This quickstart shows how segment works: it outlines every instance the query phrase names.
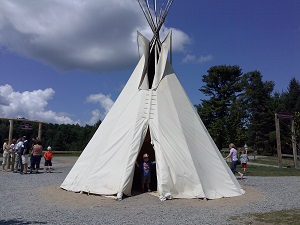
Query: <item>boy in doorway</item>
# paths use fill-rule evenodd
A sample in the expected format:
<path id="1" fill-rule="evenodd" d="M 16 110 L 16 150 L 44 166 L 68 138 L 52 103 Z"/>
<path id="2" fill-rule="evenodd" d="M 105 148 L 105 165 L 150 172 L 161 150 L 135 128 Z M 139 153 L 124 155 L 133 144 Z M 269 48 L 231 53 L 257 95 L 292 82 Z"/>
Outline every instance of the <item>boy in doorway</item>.
<path id="1" fill-rule="evenodd" d="M 151 192 L 150 188 L 151 176 L 151 166 L 152 166 L 157 162 L 153 161 L 154 162 L 149 161 L 149 156 L 146 152 L 143 156 L 143 161 L 140 166 L 137 164 L 138 167 L 141 168 L 142 175 L 141 178 L 141 189 L 142 193 L 144 192 L 145 188 L 145 183 L 148 192 Z"/>

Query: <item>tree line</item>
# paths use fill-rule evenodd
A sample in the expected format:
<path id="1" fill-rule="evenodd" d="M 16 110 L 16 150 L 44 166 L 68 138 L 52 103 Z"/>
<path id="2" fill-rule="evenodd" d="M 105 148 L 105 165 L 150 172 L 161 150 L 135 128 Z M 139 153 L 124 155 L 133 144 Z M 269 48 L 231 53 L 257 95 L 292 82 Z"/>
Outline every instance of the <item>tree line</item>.
<path id="1" fill-rule="evenodd" d="M 42 145 L 46 150 L 47 146 L 51 146 L 52 150 L 59 151 L 82 151 L 88 143 L 101 123 L 100 119 L 96 124 L 92 125 L 87 125 L 83 126 L 71 124 L 53 124 L 51 123 L 42 125 L 42 133 L 41 137 Z M 16 139 L 25 135 L 30 142 L 38 137 L 38 123 L 32 122 L 32 129 L 22 129 L 22 122 L 18 121 L 14 121 L 12 137 Z M 3 143 L 5 138 L 8 138 L 9 132 L 9 120 L 0 120 L 0 139 Z"/>
<path id="2" fill-rule="evenodd" d="M 274 81 L 263 81 L 263 75 L 258 71 L 253 71 L 243 74 L 241 68 L 237 65 L 233 66 L 221 65 L 211 67 L 206 74 L 202 76 L 202 80 L 205 84 L 199 90 L 207 96 L 207 99 L 202 99 L 202 103 L 196 106 L 198 112 L 205 125 L 219 149 L 226 147 L 232 142 L 239 146 L 243 146 L 246 143 L 261 154 L 272 155 L 277 154 L 276 145 L 275 113 L 288 113 L 294 115 L 296 127 L 297 141 L 299 145 L 300 123 L 300 82 L 294 78 L 291 79 L 286 91 L 279 92 L 274 90 Z M 291 120 L 280 120 L 282 148 L 283 152 L 291 153 Z"/>
<path id="3" fill-rule="evenodd" d="M 202 78 L 204 84 L 199 90 L 206 95 L 206 99 L 201 99 L 201 103 L 195 106 L 202 120 L 219 149 L 226 147 L 232 142 L 238 146 L 242 146 L 246 143 L 255 150 L 262 154 L 271 155 L 277 154 L 276 153 L 275 113 L 290 113 L 294 115 L 296 127 L 297 143 L 299 143 L 300 131 L 300 82 L 294 78 L 291 79 L 286 91 L 279 92 L 274 90 L 274 81 L 263 81 L 263 75 L 258 71 L 254 71 L 243 74 L 241 69 L 238 65 L 232 66 L 222 65 L 211 67 Z M 44 147 L 51 146 L 53 150 L 66 151 L 82 151 L 90 140 L 101 123 L 99 120 L 95 125 L 86 125 L 84 126 L 68 124 L 42 124 L 42 144 Z M 284 153 L 291 153 L 291 121 L 287 120 L 280 121 L 281 133 L 282 149 Z M 33 130 L 22 130 L 20 122 L 14 121 L 13 138 L 17 138 L 26 135 L 29 139 L 38 137 L 38 123 L 32 123 Z M 3 143 L 4 139 L 8 138 L 9 124 L 8 120 L 0 120 L 0 139 Z"/>

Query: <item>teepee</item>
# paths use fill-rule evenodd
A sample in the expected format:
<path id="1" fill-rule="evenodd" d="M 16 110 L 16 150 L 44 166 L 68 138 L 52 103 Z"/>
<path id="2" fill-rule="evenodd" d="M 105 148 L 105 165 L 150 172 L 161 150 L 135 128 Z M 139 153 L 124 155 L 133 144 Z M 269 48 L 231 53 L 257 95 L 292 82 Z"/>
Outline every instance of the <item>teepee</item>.
<path id="1" fill-rule="evenodd" d="M 84 192 L 103 195 L 116 195 L 121 198 L 123 194 L 130 196 L 134 177 L 136 160 L 147 150 L 143 150 L 146 140 L 151 143 L 149 147 L 153 146 L 150 155 L 155 156 L 156 166 L 157 192 L 161 199 L 170 198 L 200 198 L 215 199 L 225 197 L 239 196 L 244 193 L 236 179 L 227 165 L 180 83 L 171 65 L 170 55 L 171 41 L 171 33 L 161 42 L 159 32 L 163 24 L 173 0 L 168 0 L 167 4 L 158 6 L 156 0 L 152 1 L 155 9 L 151 9 L 148 0 L 138 0 L 145 16 L 153 32 L 153 39 L 149 40 L 138 33 L 138 41 L 144 52 L 130 78 L 111 109 L 61 185 L 63 189 L 76 192 Z"/>

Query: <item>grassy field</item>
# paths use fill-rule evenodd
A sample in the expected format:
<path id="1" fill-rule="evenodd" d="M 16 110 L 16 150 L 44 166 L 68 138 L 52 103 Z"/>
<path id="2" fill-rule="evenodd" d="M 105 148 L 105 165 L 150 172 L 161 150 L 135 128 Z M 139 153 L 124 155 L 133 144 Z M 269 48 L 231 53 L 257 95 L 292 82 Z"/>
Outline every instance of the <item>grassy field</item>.
<path id="1" fill-rule="evenodd" d="M 251 162 L 259 163 L 261 164 L 276 165 L 277 167 L 278 163 L 278 157 L 270 156 L 262 156 L 264 157 L 259 157 L 254 160 L 251 160 Z M 282 166 L 285 167 L 294 167 L 294 162 L 293 158 L 283 158 L 282 161 Z"/>
<path id="2" fill-rule="evenodd" d="M 300 209 L 294 209 L 292 210 L 272 211 L 273 212 L 263 213 L 259 213 L 249 214 L 238 216 L 232 217 L 229 222 L 230 225 L 230 221 L 231 222 L 235 224 L 245 224 L 243 225 L 258 224 L 262 225 L 265 224 L 276 224 L 295 225 L 299 225 L 300 223 Z"/>
<path id="3" fill-rule="evenodd" d="M 300 169 L 290 168 L 280 168 L 264 166 L 248 165 L 247 168 L 246 172 L 246 176 L 300 176 Z M 241 167 L 237 169 L 240 171 L 242 171 Z"/>

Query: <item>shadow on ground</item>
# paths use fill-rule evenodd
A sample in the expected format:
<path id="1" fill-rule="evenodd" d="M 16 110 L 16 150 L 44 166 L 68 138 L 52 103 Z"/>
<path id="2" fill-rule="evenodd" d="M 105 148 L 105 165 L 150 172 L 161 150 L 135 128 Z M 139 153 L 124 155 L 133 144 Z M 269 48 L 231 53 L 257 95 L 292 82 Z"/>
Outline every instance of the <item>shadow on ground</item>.
<path id="1" fill-rule="evenodd" d="M 47 222 L 37 221 L 27 221 L 15 219 L 9 220 L 1 220 L 0 218 L 0 224 L 18 225 L 33 224 L 47 224 Z"/>

